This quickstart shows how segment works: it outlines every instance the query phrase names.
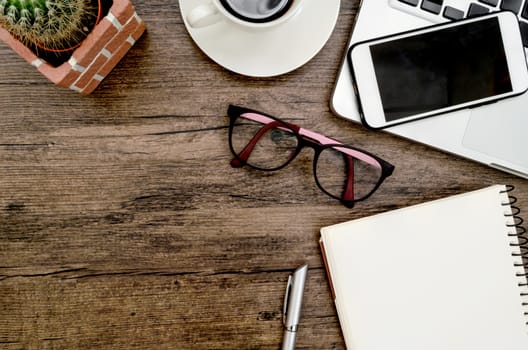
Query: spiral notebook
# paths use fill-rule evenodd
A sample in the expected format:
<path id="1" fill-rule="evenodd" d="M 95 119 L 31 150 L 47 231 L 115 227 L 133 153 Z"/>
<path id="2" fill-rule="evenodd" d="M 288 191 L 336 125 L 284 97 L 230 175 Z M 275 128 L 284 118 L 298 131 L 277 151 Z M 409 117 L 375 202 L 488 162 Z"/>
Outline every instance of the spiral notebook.
<path id="1" fill-rule="evenodd" d="M 339 319 L 347 348 L 353 350 L 385 350 L 389 349 L 426 350 L 528 350 L 528 289 L 525 266 L 528 249 L 528 242 L 518 208 L 513 205 L 512 187 L 496 185 L 483 189 L 335 225 L 322 228 L 320 241 Z"/>

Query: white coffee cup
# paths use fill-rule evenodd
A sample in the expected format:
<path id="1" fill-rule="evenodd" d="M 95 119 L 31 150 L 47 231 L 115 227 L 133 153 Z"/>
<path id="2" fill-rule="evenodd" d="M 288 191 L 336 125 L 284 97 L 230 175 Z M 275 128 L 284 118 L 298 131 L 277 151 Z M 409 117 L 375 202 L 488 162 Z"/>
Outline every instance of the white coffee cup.
<path id="1" fill-rule="evenodd" d="M 222 20 L 227 20 L 244 27 L 254 29 L 263 29 L 277 26 L 289 20 L 299 11 L 304 0 L 210 0 L 207 2 L 197 6 L 190 11 L 186 16 L 187 21 L 190 27 L 195 28 L 200 28 L 212 25 Z M 259 12 L 259 7 L 265 9 Z"/>

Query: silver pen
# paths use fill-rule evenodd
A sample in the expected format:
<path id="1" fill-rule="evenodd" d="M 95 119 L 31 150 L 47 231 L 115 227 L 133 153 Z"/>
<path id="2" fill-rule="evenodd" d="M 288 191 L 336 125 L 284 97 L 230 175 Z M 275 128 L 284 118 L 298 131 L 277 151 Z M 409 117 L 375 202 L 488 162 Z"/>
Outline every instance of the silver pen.
<path id="1" fill-rule="evenodd" d="M 284 335 L 283 339 L 282 350 L 293 350 L 295 347 L 295 340 L 301 314 L 301 310 L 304 288 L 308 269 L 308 265 L 306 264 L 296 269 L 294 273 L 289 276 L 288 283 L 285 295 L 283 313 Z"/>

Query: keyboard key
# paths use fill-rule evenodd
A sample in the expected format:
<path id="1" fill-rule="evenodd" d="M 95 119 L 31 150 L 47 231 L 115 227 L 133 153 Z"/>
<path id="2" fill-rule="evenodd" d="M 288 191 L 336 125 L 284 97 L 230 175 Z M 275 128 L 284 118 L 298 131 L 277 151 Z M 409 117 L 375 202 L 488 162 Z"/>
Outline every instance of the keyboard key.
<path id="1" fill-rule="evenodd" d="M 528 19 L 528 2 L 526 2 L 521 15 L 523 18 Z"/>
<path id="2" fill-rule="evenodd" d="M 522 37 L 523 45 L 526 47 L 528 47 L 528 24 L 524 22 L 520 21 L 520 28 Z"/>
<path id="3" fill-rule="evenodd" d="M 476 3 L 471 3 L 468 10 L 468 14 L 467 17 L 477 16 L 480 15 L 484 14 L 489 13 L 489 9 L 488 8 L 483 6 Z"/>
<path id="4" fill-rule="evenodd" d="M 458 9 L 454 8 L 450 6 L 446 6 L 444 10 L 443 15 L 444 17 L 451 20 L 455 20 L 462 19 L 464 15 L 464 12 Z"/>
<path id="5" fill-rule="evenodd" d="M 480 2 L 490 6 L 494 6 L 493 7 L 497 6 L 498 2 L 498 0 L 477 0 Z"/>
<path id="6" fill-rule="evenodd" d="M 503 0 L 500 6 L 501 9 L 511 11 L 517 14 L 519 13 L 522 1 L 523 0 Z"/>
<path id="7" fill-rule="evenodd" d="M 434 14 L 440 14 L 441 9 L 443 4 L 443 0 L 424 0 L 421 6 L 422 9 L 426 11 L 430 12 Z"/>
<path id="8" fill-rule="evenodd" d="M 399 0 L 400 2 L 413 6 L 417 6 L 419 1 L 420 0 Z"/>

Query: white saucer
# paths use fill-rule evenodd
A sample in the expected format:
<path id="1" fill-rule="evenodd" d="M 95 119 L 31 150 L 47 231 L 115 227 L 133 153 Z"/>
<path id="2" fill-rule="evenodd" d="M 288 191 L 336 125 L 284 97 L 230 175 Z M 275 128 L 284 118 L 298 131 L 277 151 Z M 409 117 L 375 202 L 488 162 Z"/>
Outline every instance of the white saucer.
<path id="1" fill-rule="evenodd" d="M 267 30 L 252 30 L 246 29 L 226 19 L 204 28 L 191 28 L 187 22 L 186 15 L 194 8 L 210 0 L 179 0 L 181 14 L 186 27 L 190 35 L 200 49 L 214 61 L 227 69 L 240 74 L 255 77 L 271 77 L 289 72 L 305 64 L 319 52 L 329 38 L 337 21 L 340 5 L 340 0 L 305 0 L 299 12 L 287 22 Z"/>

